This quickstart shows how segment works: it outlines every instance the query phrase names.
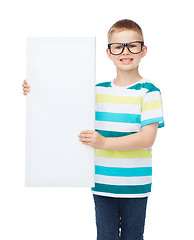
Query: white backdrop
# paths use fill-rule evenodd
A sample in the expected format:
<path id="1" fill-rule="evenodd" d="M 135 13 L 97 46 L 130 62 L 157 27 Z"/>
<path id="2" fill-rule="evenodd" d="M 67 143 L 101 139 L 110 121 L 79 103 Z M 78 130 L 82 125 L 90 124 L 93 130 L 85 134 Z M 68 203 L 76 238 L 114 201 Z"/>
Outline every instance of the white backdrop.
<path id="1" fill-rule="evenodd" d="M 145 43 L 148 47 L 148 53 L 140 64 L 140 75 L 156 82 L 162 93 L 165 122 L 166 126 L 158 131 L 157 138 L 153 147 L 153 184 L 152 193 L 148 201 L 147 215 L 145 229 L 145 239 L 150 240 L 175 239 L 179 240 L 192 238 L 193 218 L 194 211 L 193 204 L 194 200 L 193 193 L 193 162 L 194 158 L 192 153 L 193 141 L 192 137 L 194 133 L 192 124 L 193 116 L 193 60 L 194 50 L 192 46 L 194 17 L 193 12 L 192 1 L 188 0 L 183 1 L 170 1 L 164 0 L 160 2 L 152 0 L 143 0 L 137 1 L 123 0 L 118 6 L 118 1 L 114 0 L 100 1 L 69 1 L 65 3 L 61 0 L 50 1 L 42 0 L 20 0 L 16 1 L 8 0 L 0 3 L 0 21 L 1 25 L 0 52 L 0 99 L 1 107 L 0 144 L 1 148 L 0 153 L 0 222 L 1 226 L 0 239 L 7 240 L 17 239 L 40 240 L 66 239 L 70 240 L 81 239 L 96 239 L 96 231 L 94 205 L 90 188 L 25 188 L 25 132 L 26 100 L 22 92 L 22 84 L 26 76 L 26 38 L 33 36 L 85 36 L 92 35 L 96 36 L 96 82 L 108 81 L 114 77 L 116 73 L 114 65 L 106 56 L 107 38 L 107 33 L 112 24 L 121 19 L 128 18 L 137 22 L 143 29 Z"/>

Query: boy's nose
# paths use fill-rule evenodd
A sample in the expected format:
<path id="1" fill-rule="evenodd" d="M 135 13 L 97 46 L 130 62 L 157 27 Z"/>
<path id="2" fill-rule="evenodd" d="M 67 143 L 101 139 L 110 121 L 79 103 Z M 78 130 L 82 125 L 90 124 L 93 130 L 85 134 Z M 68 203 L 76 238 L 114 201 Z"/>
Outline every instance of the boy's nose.
<path id="1" fill-rule="evenodd" d="M 128 46 L 124 46 L 123 54 L 124 53 L 130 53 L 127 47 Z"/>

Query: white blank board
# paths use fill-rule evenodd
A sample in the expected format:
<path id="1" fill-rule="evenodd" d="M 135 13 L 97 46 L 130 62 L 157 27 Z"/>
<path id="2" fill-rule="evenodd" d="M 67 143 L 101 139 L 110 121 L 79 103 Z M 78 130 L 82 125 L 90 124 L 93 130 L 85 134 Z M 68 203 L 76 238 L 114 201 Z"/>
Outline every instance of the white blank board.
<path id="1" fill-rule="evenodd" d="M 94 187 L 94 148 L 83 144 L 79 140 L 78 135 L 83 130 L 94 130 L 95 112 L 95 51 L 96 37 L 31 37 L 27 39 L 27 74 L 26 78 L 31 87 L 31 91 L 26 96 L 26 151 L 25 174 L 25 187 Z"/>

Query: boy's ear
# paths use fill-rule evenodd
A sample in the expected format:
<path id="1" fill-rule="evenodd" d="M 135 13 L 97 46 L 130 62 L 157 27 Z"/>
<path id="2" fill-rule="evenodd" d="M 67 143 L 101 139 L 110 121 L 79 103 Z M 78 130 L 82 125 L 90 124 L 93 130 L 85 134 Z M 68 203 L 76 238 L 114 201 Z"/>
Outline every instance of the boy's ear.
<path id="1" fill-rule="evenodd" d="M 143 46 L 142 52 L 141 57 L 142 55 L 142 59 L 147 53 L 147 46 Z"/>
<path id="2" fill-rule="evenodd" d="M 107 48 L 106 51 L 108 58 L 112 60 L 111 55 L 109 48 Z"/>

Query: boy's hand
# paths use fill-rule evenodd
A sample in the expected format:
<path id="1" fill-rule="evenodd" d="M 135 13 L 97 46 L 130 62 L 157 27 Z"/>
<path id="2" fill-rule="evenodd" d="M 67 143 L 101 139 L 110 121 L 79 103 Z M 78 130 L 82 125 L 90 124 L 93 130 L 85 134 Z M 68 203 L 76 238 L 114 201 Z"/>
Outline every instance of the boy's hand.
<path id="1" fill-rule="evenodd" d="M 79 135 L 77 136 L 81 139 L 79 139 L 82 143 L 93 147 L 94 148 L 99 149 L 103 149 L 106 139 L 106 138 L 101 135 L 97 132 L 92 130 L 84 130 L 86 131 L 81 131 Z"/>
<path id="2" fill-rule="evenodd" d="M 23 88 L 23 94 L 26 95 L 30 90 L 30 86 L 27 81 L 28 80 L 24 80 L 24 83 L 22 84 Z"/>

